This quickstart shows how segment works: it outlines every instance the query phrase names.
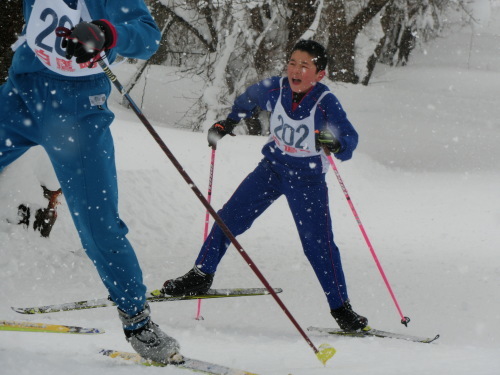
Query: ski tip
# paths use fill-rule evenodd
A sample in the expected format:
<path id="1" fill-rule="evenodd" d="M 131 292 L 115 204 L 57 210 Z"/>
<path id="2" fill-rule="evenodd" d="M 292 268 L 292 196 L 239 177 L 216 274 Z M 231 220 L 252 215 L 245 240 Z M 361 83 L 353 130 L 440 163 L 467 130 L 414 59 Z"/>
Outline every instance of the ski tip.
<path id="1" fill-rule="evenodd" d="M 319 350 L 316 354 L 317 358 L 322 362 L 322 364 L 326 366 L 326 362 L 334 356 L 336 352 L 336 349 L 330 345 L 326 343 L 319 345 Z"/>
<path id="2" fill-rule="evenodd" d="M 425 343 L 431 343 L 438 339 L 439 337 L 440 339 L 440 334 L 437 334 L 434 338 L 430 338 L 421 342 Z"/>
<path id="3" fill-rule="evenodd" d="M 34 308 L 30 309 L 15 307 L 11 307 L 12 310 L 18 313 L 23 314 L 35 314 L 36 312 Z"/>

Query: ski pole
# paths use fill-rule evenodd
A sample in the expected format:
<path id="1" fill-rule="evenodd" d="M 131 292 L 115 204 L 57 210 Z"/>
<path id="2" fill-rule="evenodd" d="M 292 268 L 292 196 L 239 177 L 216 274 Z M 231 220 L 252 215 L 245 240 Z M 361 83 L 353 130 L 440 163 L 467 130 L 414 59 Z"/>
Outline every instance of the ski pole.
<path id="1" fill-rule="evenodd" d="M 148 120 L 130 96 L 125 90 L 105 61 L 101 59 L 98 62 L 103 71 L 118 90 L 127 100 L 135 113 L 160 147 L 172 163 L 201 202 L 209 212 L 224 233 L 230 240 L 249 266 L 266 288 L 310 347 L 311 347 L 320 361 L 324 364 L 335 354 L 336 350 L 332 347 L 326 344 L 321 345 L 319 351 L 287 308 L 266 279 L 240 244 L 222 219 L 216 212 L 172 153 Z"/>
<path id="2" fill-rule="evenodd" d="M 216 146 L 212 147 L 211 158 L 209 178 L 208 190 L 207 195 L 207 201 L 210 205 L 211 201 L 212 191 L 213 179 L 215 159 L 216 150 Z M 210 214 L 207 209 L 205 217 L 203 241 L 205 241 L 208 235 L 208 233 Z M 201 317 L 201 304 L 202 300 L 198 299 L 197 309 L 196 320 L 203 320 L 203 317 Z"/>
<path id="3" fill-rule="evenodd" d="M 355 208 L 344 183 L 337 168 L 332 156 L 325 150 L 329 161 L 340 185 L 343 191 L 345 197 L 357 222 L 359 227 L 366 242 L 375 262 L 382 277 L 391 296 L 400 315 L 401 319 L 401 323 L 406 326 L 410 322 L 410 318 L 404 316 L 397 300 L 389 282 L 387 278 L 380 262 L 370 241 L 363 225 Z"/>

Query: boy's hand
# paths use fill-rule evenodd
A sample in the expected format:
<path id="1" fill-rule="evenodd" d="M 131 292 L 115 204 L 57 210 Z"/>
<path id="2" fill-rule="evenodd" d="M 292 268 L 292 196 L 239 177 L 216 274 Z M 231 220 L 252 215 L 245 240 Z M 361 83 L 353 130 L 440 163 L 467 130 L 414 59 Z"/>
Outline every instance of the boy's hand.
<path id="1" fill-rule="evenodd" d="M 217 141 L 223 137 L 228 134 L 232 136 L 236 136 L 232 132 L 237 123 L 231 119 L 227 119 L 215 123 L 208 131 L 207 138 L 210 147 L 216 149 Z"/>
<path id="2" fill-rule="evenodd" d="M 341 149 L 341 144 L 329 130 L 321 130 L 323 131 L 316 130 L 316 147 L 318 151 L 322 148 L 325 148 L 332 153 L 338 153 Z"/>

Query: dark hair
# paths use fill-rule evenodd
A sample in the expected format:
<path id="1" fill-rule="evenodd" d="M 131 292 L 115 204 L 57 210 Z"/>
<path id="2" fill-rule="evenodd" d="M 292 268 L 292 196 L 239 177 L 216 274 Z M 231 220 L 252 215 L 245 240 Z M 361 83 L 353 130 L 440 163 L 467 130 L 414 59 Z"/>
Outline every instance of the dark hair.
<path id="1" fill-rule="evenodd" d="M 312 40 L 299 40 L 292 49 L 291 53 L 297 50 L 303 51 L 308 53 L 313 57 L 313 61 L 318 71 L 325 70 L 328 62 L 326 50 L 324 46 L 317 42 Z"/>

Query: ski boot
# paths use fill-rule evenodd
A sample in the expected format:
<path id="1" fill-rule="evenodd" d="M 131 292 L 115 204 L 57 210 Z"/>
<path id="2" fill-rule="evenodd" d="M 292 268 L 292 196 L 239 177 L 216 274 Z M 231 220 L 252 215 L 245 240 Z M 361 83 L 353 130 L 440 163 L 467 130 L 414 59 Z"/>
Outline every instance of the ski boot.
<path id="1" fill-rule="evenodd" d="M 153 323 L 149 317 L 150 309 L 147 304 L 145 309 L 138 314 L 132 317 L 129 316 L 118 308 L 120 318 L 124 326 L 124 331 L 127 340 L 135 351 L 142 357 L 146 359 L 165 364 L 172 363 L 180 363 L 184 360 L 179 352 L 180 348 L 179 343 L 173 338 L 164 333 L 157 324 Z M 140 324 L 143 320 L 148 320 L 145 324 L 136 329 L 130 330 L 126 329 L 125 327 Z"/>
<path id="2" fill-rule="evenodd" d="M 31 211 L 29 206 L 24 204 L 20 204 L 18 207 L 18 216 L 19 220 L 17 224 L 22 225 L 26 228 L 28 228 L 30 223 L 30 219 Z"/>
<path id="3" fill-rule="evenodd" d="M 346 301 L 341 307 L 333 310 L 331 310 L 331 314 L 334 318 L 341 329 L 345 331 L 353 331 L 360 330 L 368 326 L 368 319 L 360 315 L 353 311 L 349 301 Z"/>
<path id="4" fill-rule="evenodd" d="M 61 187 L 57 191 L 52 191 L 42 185 L 43 192 L 44 196 L 49 202 L 47 208 L 41 208 L 36 211 L 35 216 L 35 220 L 33 224 L 33 229 L 36 231 L 40 231 L 42 237 L 49 237 L 50 233 L 57 218 L 57 211 L 56 206 L 60 204 L 58 198 L 62 193 Z"/>
<path id="5" fill-rule="evenodd" d="M 198 266 L 194 266 L 189 272 L 179 278 L 167 280 L 164 284 L 161 290 L 163 294 L 175 296 L 196 295 L 206 293 L 210 288 L 214 278 L 214 274 L 206 274 L 199 270 Z"/>

